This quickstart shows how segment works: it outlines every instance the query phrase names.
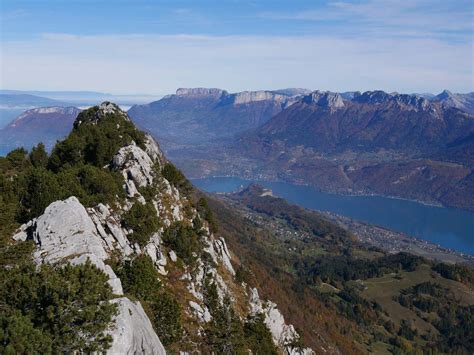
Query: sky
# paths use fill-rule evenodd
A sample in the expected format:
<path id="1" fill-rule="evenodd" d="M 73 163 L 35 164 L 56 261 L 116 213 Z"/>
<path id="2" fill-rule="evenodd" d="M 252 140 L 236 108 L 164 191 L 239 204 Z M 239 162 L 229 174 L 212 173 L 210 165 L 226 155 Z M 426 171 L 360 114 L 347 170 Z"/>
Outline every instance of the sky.
<path id="1" fill-rule="evenodd" d="M 295 87 L 336 91 L 369 90 L 381 89 L 389 92 L 422 93 L 426 92 L 439 93 L 445 88 L 455 92 L 474 92 L 474 4 L 473 0 L 326 0 L 271 0 L 214 0 L 154 0 L 0 0 L 0 88 L 5 89 L 28 90 L 86 90 L 122 94 L 170 94 L 180 87 L 216 87 L 234 91 L 272 89 Z"/>

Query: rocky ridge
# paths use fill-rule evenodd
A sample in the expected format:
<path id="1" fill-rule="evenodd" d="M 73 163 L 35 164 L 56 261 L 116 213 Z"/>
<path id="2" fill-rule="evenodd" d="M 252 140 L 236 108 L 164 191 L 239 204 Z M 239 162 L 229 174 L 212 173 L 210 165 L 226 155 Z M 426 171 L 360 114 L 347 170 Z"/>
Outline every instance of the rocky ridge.
<path id="1" fill-rule="evenodd" d="M 230 104 L 235 105 L 246 104 L 254 102 L 270 100 L 279 102 L 285 107 L 297 100 L 293 97 L 300 95 L 298 89 L 294 95 L 292 91 L 267 91 L 263 90 L 257 91 L 246 91 L 234 93 L 230 93 L 225 90 L 214 88 L 179 88 L 176 92 L 176 96 L 195 98 L 213 98 L 221 100 L 221 104 Z"/>
<path id="2" fill-rule="evenodd" d="M 440 103 L 444 106 L 449 107 L 453 107 L 464 111 L 471 114 L 474 114 L 474 92 L 466 93 L 465 94 L 453 93 L 448 90 L 444 90 L 444 91 L 430 99 L 431 101 Z"/>
<path id="3" fill-rule="evenodd" d="M 86 209 L 74 195 L 62 201 L 54 202 L 48 206 L 42 215 L 23 225 L 13 238 L 17 240 L 33 240 L 36 246 L 33 257 L 38 265 L 45 263 L 55 265 L 67 263 L 75 265 L 89 261 L 108 275 L 109 283 L 116 297 L 112 301 L 118 305 L 118 312 L 109 331 L 113 338 L 110 354 L 165 354 L 165 350 L 140 302 L 131 300 L 124 294 L 122 283 L 108 263 L 108 259 L 114 255 L 126 260 L 145 253 L 150 257 L 159 273 L 166 279 L 170 265 L 177 262 L 176 252 L 163 247 L 163 229 L 178 221 L 193 225 L 193 216 L 199 215 L 196 209 L 189 210 L 189 200 L 160 173 L 167 162 L 158 145 L 150 136 L 146 136 L 145 143 L 140 147 L 134 142 L 121 148 L 113 158 L 109 168 L 122 174 L 127 197 L 124 204 L 117 206 L 100 204 Z M 310 354 L 313 350 L 296 348 L 291 345 L 300 337 L 292 326 L 286 324 L 275 303 L 267 302 L 263 308 L 257 291 L 246 286 L 228 284 L 235 274 L 231 254 L 224 239 L 215 235 L 205 223 L 201 228 L 203 248 L 211 259 L 211 263 L 200 258 L 196 260 L 195 266 L 187 265 L 180 280 L 186 284 L 188 304 L 187 313 L 201 325 L 211 321 L 212 315 L 205 303 L 205 281 L 211 279 L 216 284 L 220 303 L 227 297 L 233 302 L 241 298 L 248 298 L 247 293 L 251 294 L 250 300 L 245 307 L 249 309 L 249 314 L 262 313 L 276 345 L 287 354 Z M 151 198 L 157 214 L 163 225 L 158 232 L 154 233 L 145 245 L 131 242 L 129 238 L 133 231 L 124 228 L 120 217 L 135 204 L 145 204 L 145 198 L 140 192 L 143 187 L 155 188 L 156 194 Z M 109 114 L 118 114 L 128 119 L 123 111 L 112 103 L 103 103 L 93 115 L 82 116 L 75 122 L 75 127 L 84 124 L 96 124 Z M 202 326 L 198 326 L 197 333 L 202 332 Z"/>

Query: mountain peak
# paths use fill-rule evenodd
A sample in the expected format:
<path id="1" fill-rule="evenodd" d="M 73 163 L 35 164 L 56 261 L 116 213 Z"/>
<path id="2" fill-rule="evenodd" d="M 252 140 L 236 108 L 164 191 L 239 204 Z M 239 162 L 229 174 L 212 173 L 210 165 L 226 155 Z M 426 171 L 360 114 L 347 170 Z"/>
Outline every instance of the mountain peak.
<path id="1" fill-rule="evenodd" d="M 131 121 L 130 120 L 126 112 L 121 109 L 117 104 L 107 101 L 106 101 L 98 106 L 94 106 L 88 109 L 81 112 L 74 123 L 75 128 L 84 123 L 97 124 L 101 120 L 107 117 L 114 116 L 119 116 L 127 121 Z"/>
<path id="2" fill-rule="evenodd" d="M 441 93 L 436 96 L 439 99 L 448 99 L 446 98 L 454 97 L 454 94 L 450 91 L 446 89 L 441 92 Z"/>
<path id="3" fill-rule="evenodd" d="M 345 106 L 344 105 L 343 99 L 340 94 L 328 91 L 321 91 L 317 90 L 304 97 L 302 101 L 308 104 L 316 104 L 317 106 L 330 108 L 333 109 L 337 109 Z"/>

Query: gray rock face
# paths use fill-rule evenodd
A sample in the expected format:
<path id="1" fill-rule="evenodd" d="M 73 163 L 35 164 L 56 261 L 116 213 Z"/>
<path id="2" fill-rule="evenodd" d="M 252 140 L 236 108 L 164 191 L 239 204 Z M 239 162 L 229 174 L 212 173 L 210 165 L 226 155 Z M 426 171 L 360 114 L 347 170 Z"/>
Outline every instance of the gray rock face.
<path id="1" fill-rule="evenodd" d="M 236 105 L 269 100 L 278 102 L 285 105 L 287 101 L 291 101 L 290 95 L 282 92 L 272 91 L 246 91 L 235 93 L 228 93 L 227 91 L 215 88 L 181 88 L 176 91 L 176 96 L 184 96 L 192 98 L 206 98 L 221 99 L 220 104 L 231 104 Z"/>
<path id="2" fill-rule="evenodd" d="M 26 240 L 27 232 L 31 235 L 38 248 L 33 255 L 34 259 L 37 264 L 45 263 L 54 264 L 67 261 L 73 264 L 80 264 L 84 263 L 89 259 L 93 264 L 106 273 L 109 277 L 109 283 L 114 293 L 119 295 L 123 294 L 121 283 L 109 265 L 104 263 L 108 256 L 101 238 L 98 233 L 95 225 L 85 209 L 75 197 L 71 197 L 66 200 L 54 202 L 46 208 L 44 214 L 34 221 L 22 231 L 13 238 L 19 240 Z"/>
<path id="3" fill-rule="evenodd" d="M 234 94 L 229 96 L 229 101 L 236 105 L 239 104 L 243 104 L 253 102 L 269 100 L 273 100 L 281 103 L 286 102 L 289 98 L 285 95 L 279 94 L 269 91 L 246 91 Z"/>
<path id="4" fill-rule="evenodd" d="M 217 98 L 227 94 L 227 91 L 221 89 L 213 88 L 180 88 L 176 90 L 176 95 L 181 96 L 188 96 L 201 97 L 206 96 L 215 97 Z"/>
<path id="5" fill-rule="evenodd" d="M 72 264 L 83 264 L 88 260 L 109 276 L 109 283 L 115 295 L 123 295 L 121 282 L 109 265 L 104 262 L 108 257 L 108 252 L 113 246 L 114 242 L 109 240 L 105 230 L 100 230 L 81 203 L 74 196 L 62 201 L 56 201 L 47 207 L 43 215 L 27 224 L 13 238 L 17 240 L 25 240 L 31 236 L 38 247 L 33 256 L 36 263 L 45 263 L 54 264 L 68 262 Z M 112 348 L 108 350 L 110 354 L 166 354 L 164 349 L 141 305 L 133 303 L 127 298 L 123 297 L 113 300 L 118 306 L 119 312 L 115 319 L 115 327 L 109 331 L 113 338 Z M 97 210 L 102 210 L 102 218 L 107 219 L 107 208 L 103 206 Z M 96 219 L 101 212 L 96 212 Z"/>
<path id="6" fill-rule="evenodd" d="M 143 203 L 145 202 L 143 198 L 138 192 L 138 188 L 152 184 L 155 173 L 155 169 L 160 168 L 164 164 L 165 160 L 161 151 L 158 145 L 150 135 L 147 135 L 145 142 L 145 150 L 139 147 L 133 142 L 129 145 L 121 148 L 113 158 L 111 166 L 114 170 L 122 172 L 125 182 L 125 189 L 128 197 L 133 197 L 139 195 L 139 200 Z"/>
<path id="7" fill-rule="evenodd" d="M 189 304 L 194 313 L 198 318 L 200 321 L 205 323 L 210 322 L 212 318 L 210 313 L 206 306 L 203 307 L 197 303 L 193 301 L 189 301 Z"/>
<path id="8" fill-rule="evenodd" d="M 115 328 L 111 333 L 113 340 L 112 346 L 108 351 L 109 354 L 122 354 L 126 355 L 145 354 L 150 354 L 157 355 L 166 354 L 165 350 L 154 330 L 150 321 L 139 302 L 134 303 L 127 298 L 119 298 L 114 300 L 118 307 L 118 314 L 115 320 Z"/>
<path id="9" fill-rule="evenodd" d="M 117 154 L 113 158 L 112 163 L 112 167 L 114 170 L 121 171 L 126 181 L 132 181 L 135 186 L 142 187 L 151 184 L 153 180 L 153 171 L 154 163 L 147 153 L 133 143 L 120 149 Z M 132 191 L 135 187 L 133 185 Z"/>
<path id="10" fill-rule="evenodd" d="M 220 262 L 224 265 L 231 275 L 235 275 L 235 271 L 231 263 L 231 257 L 225 241 L 222 237 L 214 240 L 209 248 L 206 248 L 206 250 L 213 258 L 216 263 Z"/>
<path id="11" fill-rule="evenodd" d="M 295 348 L 290 344 L 292 344 L 301 337 L 296 331 L 292 324 L 287 325 L 283 316 L 275 303 L 268 301 L 263 304 L 260 299 L 256 288 L 250 289 L 250 295 L 249 302 L 251 315 L 260 314 L 264 314 L 264 321 L 272 336 L 274 343 L 285 350 L 288 354 L 296 355 L 298 354 L 307 355 L 314 354 L 313 350 L 309 348 Z"/>
<path id="12" fill-rule="evenodd" d="M 146 134 L 145 146 L 146 148 L 145 150 L 154 163 L 158 162 L 162 165 L 164 165 L 165 161 L 165 159 L 161 150 L 158 144 L 153 138 L 150 134 Z"/>
<path id="13" fill-rule="evenodd" d="M 345 106 L 342 98 L 339 93 L 334 93 L 327 91 L 324 92 L 320 91 L 315 91 L 308 95 L 303 98 L 303 102 L 310 104 L 316 104 L 317 106 L 324 107 L 332 109 L 337 109 Z"/>

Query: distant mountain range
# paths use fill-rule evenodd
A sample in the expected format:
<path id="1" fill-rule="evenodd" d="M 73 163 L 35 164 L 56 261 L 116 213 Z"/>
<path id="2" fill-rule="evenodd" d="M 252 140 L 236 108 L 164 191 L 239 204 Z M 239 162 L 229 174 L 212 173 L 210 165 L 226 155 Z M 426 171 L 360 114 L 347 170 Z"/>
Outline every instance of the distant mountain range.
<path id="1" fill-rule="evenodd" d="M 380 91 L 351 94 L 352 99 L 344 99 L 342 94 L 316 91 L 301 97 L 259 127 L 240 133 L 233 137 L 203 146 L 169 147 L 168 155 L 189 175 L 197 177 L 217 175 L 230 175 L 256 179 L 279 180 L 312 185 L 323 190 L 342 193 L 369 194 L 379 194 L 465 208 L 474 208 L 474 116 L 453 106 L 442 98 L 430 100 L 417 95 L 391 94 Z"/>
<path id="2" fill-rule="evenodd" d="M 356 96 L 351 100 L 345 100 L 337 93 L 315 91 L 289 107 L 260 127 L 239 139 L 239 143 L 282 141 L 286 147 L 304 146 L 325 153 L 336 153 L 348 150 L 364 152 L 373 152 L 381 149 L 399 151 L 410 156 L 442 153 L 447 146 L 452 146 L 467 139 L 474 130 L 473 116 L 455 108 L 443 105 L 436 101 L 431 102 L 421 97 L 408 95 L 388 94 L 382 91 L 367 92 Z"/>
<path id="3" fill-rule="evenodd" d="M 58 139 L 65 137 L 72 128 L 74 121 L 81 110 L 75 107 L 44 107 L 27 110 L 20 115 L 6 127 L 0 130 L 0 154 L 5 154 L 15 148 L 22 146 L 28 149 L 39 142 L 43 142 L 48 150 L 55 144 Z"/>
<path id="4" fill-rule="evenodd" d="M 71 103 L 60 101 L 53 99 L 34 95 L 25 93 L 13 93 L 9 91 L 3 90 L 0 93 L 0 128 L 4 127 L 24 111 L 32 108 L 41 107 L 48 107 L 52 106 L 59 107 L 71 106 Z"/>
<path id="5" fill-rule="evenodd" d="M 87 107 L 96 105 L 103 101 L 115 101 L 125 109 L 135 104 L 142 103 L 146 103 L 160 98 L 160 96 L 152 95 L 114 95 L 106 93 L 87 91 L 31 91 L 9 90 L 0 90 L 0 129 L 4 127 L 11 121 L 23 112 L 32 108 L 45 107 L 63 107 L 74 106 Z"/>
<path id="6" fill-rule="evenodd" d="M 219 89 L 198 88 L 184 89 L 146 105 L 135 105 L 128 112 L 138 126 L 150 132 L 161 141 L 165 152 L 190 176 L 231 175 L 256 179 L 280 180 L 311 185 L 326 191 L 362 194 L 380 194 L 463 208 L 474 208 L 474 117 L 471 113 L 474 94 L 455 94 L 445 91 L 436 96 L 399 94 L 380 91 L 334 93 L 301 89 L 289 89 L 232 93 Z M 0 141 L 15 145 L 22 144 L 29 146 L 40 141 L 50 144 L 70 128 L 73 117 L 64 118 L 64 126 L 54 130 L 50 129 L 64 113 L 48 116 L 32 111 L 27 114 L 38 119 L 25 120 L 23 124 L 0 131 Z M 42 122 L 33 128 L 35 122 Z"/>
<path id="7" fill-rule="evenodd" d="M 176 94 L 167 96 L 160 100 L 146 105 L 135 105 L 127 112 L 140 127 L 149 131 L 161 140 L 170 144 L 198 144 L 207 143 L 209 139 L 224 138 L 261 125 L 280 112 L 298 100 L 299 96 L 309 90 L 302 89 L 287 89 L 272 91 L 246 91 L 232 94 L 220 89 L 196 88 L 189 89 L 183 88 L 177 90 Z"/>
<path id="8" fill-rule="evenodd" d="M 351 101 L 343 100 L 339 94 L 314 92 L 274 117 L 264 125 L 241 136 L 229 145 L 229 155 L 257 159 L 255 175 L 272 175 L 279 179 L 311 184 L 323 189 L 340 192 L 381 194 L 461 207 L 474 207 L 474 116 L 455 108 L 416 96 L 392 94 L 377 91 L 356 95 Z"/>

